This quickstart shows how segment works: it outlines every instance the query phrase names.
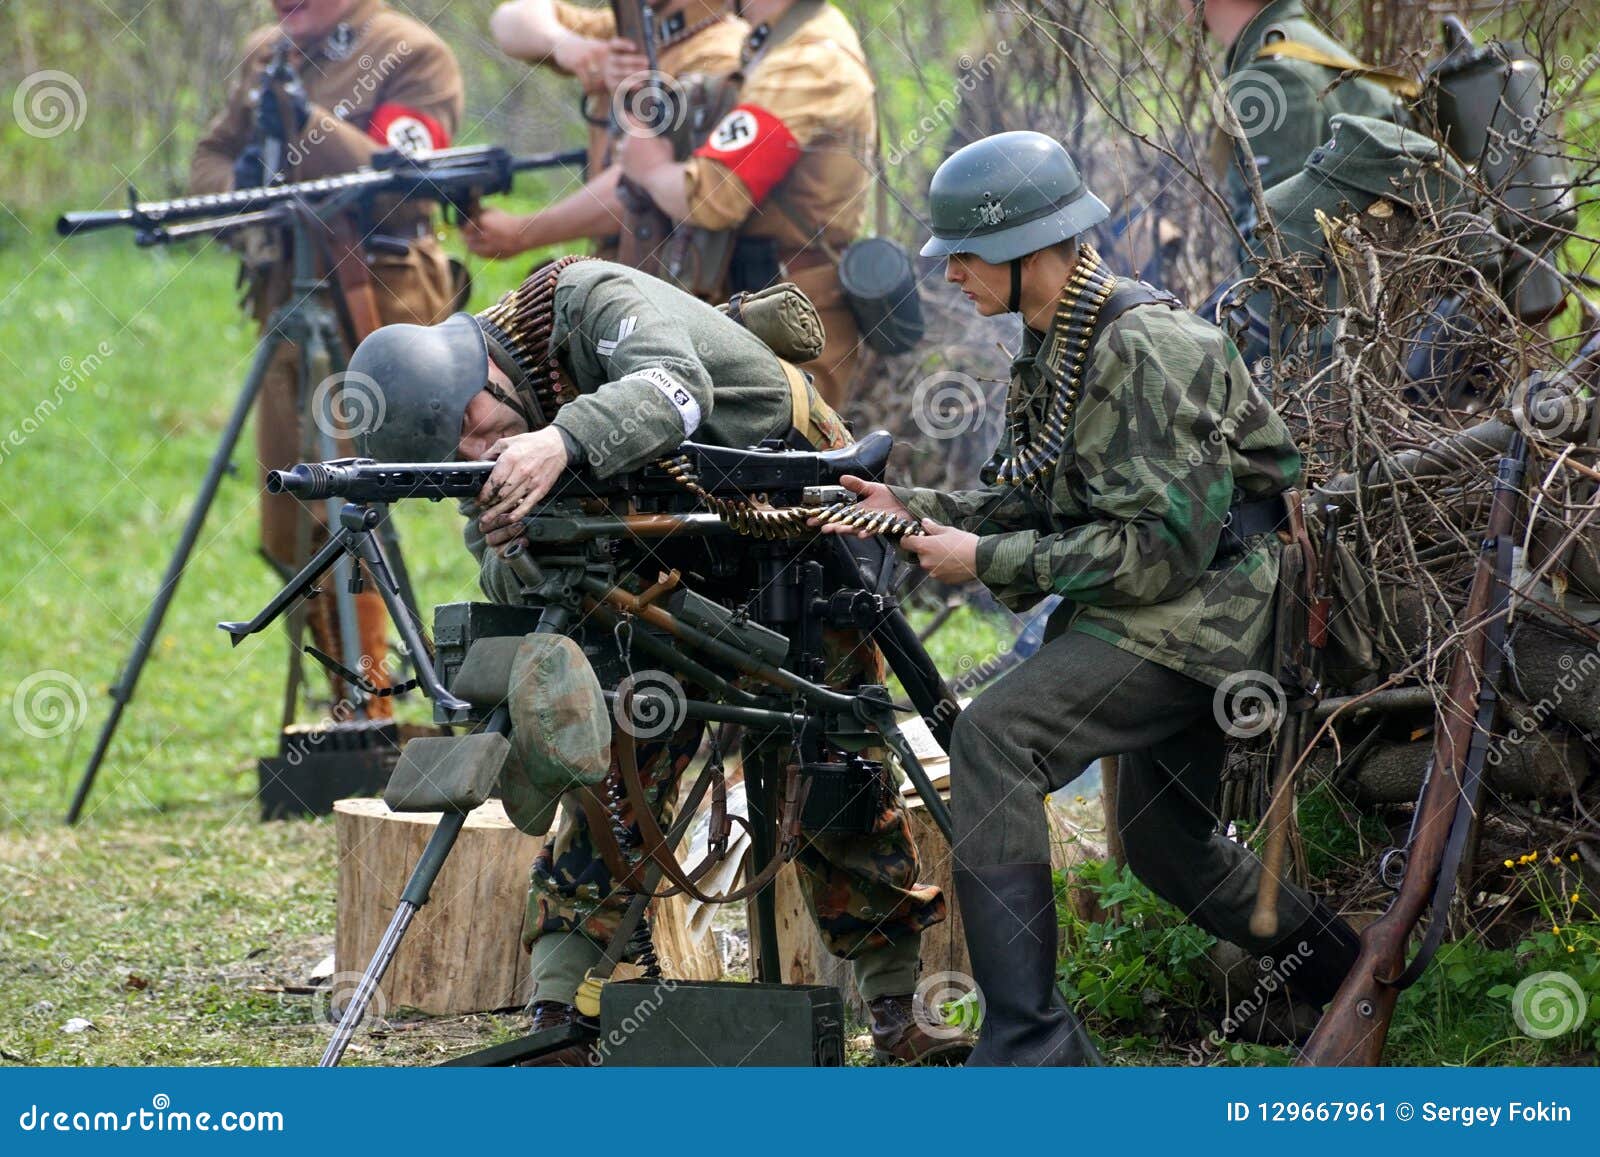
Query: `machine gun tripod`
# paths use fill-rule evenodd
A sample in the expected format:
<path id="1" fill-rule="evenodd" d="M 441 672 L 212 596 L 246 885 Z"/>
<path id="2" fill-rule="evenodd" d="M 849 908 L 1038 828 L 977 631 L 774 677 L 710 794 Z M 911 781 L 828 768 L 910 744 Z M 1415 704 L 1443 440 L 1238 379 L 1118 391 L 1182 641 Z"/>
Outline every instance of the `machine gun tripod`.
<path id="1" fill-rule="evenodd" d="M 266 227 L 281 230 L 293 255 L 290 297 L 272 313 L 130 656 L 110 690 L 112 705 L 65 817 L 69 825 L 79 820 L 123 714 L 131 700 L 250 413 L 255 408 L 275 358 L 283 347 L 298 348 L 298 407 L 308 442 L 300 448 L 307 457 L 336 458 L 339 452 L 334 416 L 343 412 L 343 378 L 348 351 L 381 323 L 362 248 L 381 250 L 406 243 L 378 235 L 369 227 L 373 197 L 435 201 L 463 214 L 482 196 L 509 190 L 516 172 L 583 163 L 582 150 L 517 158 L 497 146 L 473 146 L 410 157 L 396 150 L 376 154 L 372 165 L 342 176 L 297 183 L 269 183 L 261 187 L 163 202 L 139 202 L 131 191 L 128 209 L 63 214 L 56 229 L 64 237 L 118 226 L 132 228 L 139 246 L 154 245 Z M 350 558 L 340 554 L 337 599 L 341 649 L 347 663 L 362 652 L 351 588 Z M 303 680 L 299 642 L 305 625 L 297 614 L 290 621 L 291 643 L 282 724 L 293 721 Z M 398 583 L 414 606 L 397 536 L 387 518 L 380 518 L 378 530 L 385 537 Z M 303 559 L 311 541 L 311 511 L 302 508 L 296 537 Z M 338 522 L 340 502 L 327 502 L 327 522 Z M 352 694 L 359 715 L 366 704 L 359 691 Z M 314 403 L 323 406 L 327 418 L 312 413 Z M 336 385 L 319 398 L 322 382 Z"/>

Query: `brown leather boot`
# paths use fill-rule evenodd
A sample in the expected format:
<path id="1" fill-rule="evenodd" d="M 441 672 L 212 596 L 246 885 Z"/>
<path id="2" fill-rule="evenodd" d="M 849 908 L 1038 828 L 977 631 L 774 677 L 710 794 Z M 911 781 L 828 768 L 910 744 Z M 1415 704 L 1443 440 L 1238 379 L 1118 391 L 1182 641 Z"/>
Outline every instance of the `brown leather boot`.
<path id="1" fill-rule="evenodd" d="M 572 1044 L 523 1063 L 518 1067 L 596 1067 L 599 1063 L 599 1056 L 592 1042 Z M 537 1001 L 533 1007 L 533 1018 L 530 1033 L 567 1026 L 580 1019 L 577 1010 L 573 1005 L 552 1001 Z"/>
<path id="2" fill-rule="evenodd" d="M 869 1005 L 875 1061 L 880 1064 L 935 1065 L 958 1065 L 964 1062 L 975 1043 L 975 1038 L 968 1033 L 937 1025 L 925 1015 L 918 1016 L 918 1001 L 914 995 L 906 995 L 876 997 Z"/>

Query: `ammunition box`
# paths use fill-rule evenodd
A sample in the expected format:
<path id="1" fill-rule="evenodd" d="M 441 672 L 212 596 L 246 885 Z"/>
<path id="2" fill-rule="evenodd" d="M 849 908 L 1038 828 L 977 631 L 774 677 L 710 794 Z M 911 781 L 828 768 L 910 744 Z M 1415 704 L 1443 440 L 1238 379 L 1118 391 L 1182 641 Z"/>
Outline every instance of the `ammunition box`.
<path id="1" fill-rule="evenodd" d="M 646 980 L 608 982 L 601 990 L 599 1050 L 603 1066 L 718 1067 L 836 1067 L 844 1064 L 843 1003 L 839 990 L 833 986 Z"/>

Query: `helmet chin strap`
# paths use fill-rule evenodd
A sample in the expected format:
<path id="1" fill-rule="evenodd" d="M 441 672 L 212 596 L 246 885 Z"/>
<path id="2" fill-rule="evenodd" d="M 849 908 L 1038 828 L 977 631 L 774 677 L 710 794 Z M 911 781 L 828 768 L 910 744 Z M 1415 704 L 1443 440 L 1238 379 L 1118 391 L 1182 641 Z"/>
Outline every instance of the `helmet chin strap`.
<path id="1" fill-rule="evenodd" d="M 1008 302 L 1008 311 L 1014 313 L 1021 313 L 1022 263 L 1022 258 L 1018 257 L 1010 260 L 1010 290 Z"/>

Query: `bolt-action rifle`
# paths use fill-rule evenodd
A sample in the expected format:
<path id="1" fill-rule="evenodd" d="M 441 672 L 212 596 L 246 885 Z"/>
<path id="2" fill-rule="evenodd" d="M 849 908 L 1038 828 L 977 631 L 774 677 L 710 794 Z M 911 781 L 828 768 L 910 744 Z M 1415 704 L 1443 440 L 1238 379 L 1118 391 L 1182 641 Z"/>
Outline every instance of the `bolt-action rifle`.
<path id="1" fill-rule="evenodd" d="M 1477 815 L 1498 698 L 1497 685 L 1503 665 L 1518 506 L 1527 458 L 1527 441 L 1519 428 L 1499 462 L 1488 521 L 1463 615 L 1464 632 L 1438 712 L 1429 767 L 1405 846 L 1384 854 L 1379 873 L 1397 892 L 1385 912 L 1363 931 L 1358 959 L 1297 1061 L 1304 1066 L 1369 1066 L 1379 1064 L 1398 996 L 1427 968 L 1444 935 L 1458 874 Z M 1428 928 L 1415 956 L 1405 959 L 1410 937 L 1426 910 L 1431 913 Z M 1535 411 L 1542 380 L 1536 379 L 1529 385 L 1526 406 Z"/>
<path id="2" fill-rule="evenodd" d="M 673 93 L 662 83 L 657 54 L 658 38 L 655 14 L 648 0 L 613 0 L 612 7 L 618 36 L 635 44 L 646 55 L 648 75 L 636 92 L 613 94 L 613 101 L 622 100 L 652 134 L 666 131 L 673 121 Z M 621 263 L 658 276 L 662 265 L 662 250 L 672 231 L 672 220 L 657 207 L 646 191 L 624 178 L 617 187 L 624 211 L 617 258 Z M 625 130 L 617 108 L 613 107 L 609 126 L 613 143 Z"/>

